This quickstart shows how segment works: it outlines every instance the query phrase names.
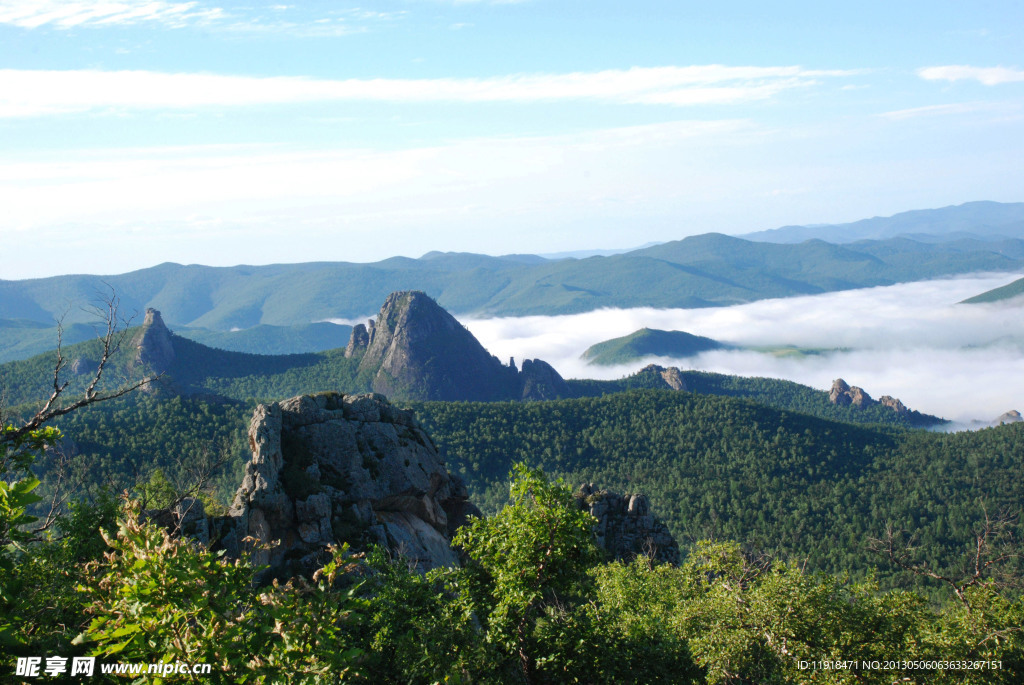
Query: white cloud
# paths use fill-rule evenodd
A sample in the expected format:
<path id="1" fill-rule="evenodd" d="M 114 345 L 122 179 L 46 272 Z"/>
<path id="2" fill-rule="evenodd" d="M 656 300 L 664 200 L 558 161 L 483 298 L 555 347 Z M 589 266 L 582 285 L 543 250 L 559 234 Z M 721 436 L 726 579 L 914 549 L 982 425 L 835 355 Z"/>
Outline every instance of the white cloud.
<path id="1" fill-rule="evenodd" d="M 1001 109 L 1005 107 L 1003 103 L 995 103 L 975 102 L 973 103 L 957 103 L 933 105 L 890 111 L 879 116 L 896 121 L 927 117 L 967 114 Z"/>
<path id="2" fill-rule="evenodd" d="M 818 78 L 841 76 L 852 72 L 805 70 L 799 67 L 733 67 L 713 65 L 705 66 L 640 68 L 559 74 L 523 74 L 485 78 L 381 79 L 320 80 L 302 77 L 253 77 L 195 73 L 164 73 L 147 71 L 51 70 L 0 70 L 0 116 L 18 117 L 112 109 L 189 109 L 214 106 L 241 106 L 350 100 L 404 102 L 519 102 L 589 100 L 631 104 L 673 105 L 726 104 L 769 98 L 783 91 L 815 85 Z"/>
<path id="3" fill-rule="evenodd" d="M 7 24 L 29 29 L 50 26 L 60 29 L 140 24 L 149 22 L 178 27 L 197 22 L 204 22 L 222 18 L 226 15 L 221 8 L 204 8 L 197 2 L 170 2 L 159 0 L 0 0 L 0 24 Z"/>
<path id="4" fill-rule="evenodd" d="M 991 420 L 1011 408 L 1024 409 L 1024 399 L 1019 382 L 1024 376 L 1024 317 L 1020 316 L 1022 305 L 957 305 L 960 300 L 1019 278 L 1019 274 L 990 274 L 757 302 L 733 307 L 683 310 L 636 309 L 599 311 L 567 316 L 462 320 L 490 351 L 502 359 L 543 358 L 567 377 L 619 378 L 653 361 L 649 359 L 618 367 L 593 367 L 578 358 L 591 344 L 628 334 L 643 327 L 684 331 L 739 345 L 760 346 L 795 345 L 836 351 L 801 358 L 781 357 L 747 351 L 717 351 L 682 360 L 656 359 L 656 363 L 730 374 L 784 378 L 826 390 L 838 376 L 876 396 L 893 394 L 912 408 L 950 418 Z"/>
<path id="5" fill-rule="evenodd" d="M 624 193 L 624 181 L 642 179 L 643 188 L 656 193 L 662 173 L 656 168 L 633 171 L 625 159 L 636 151 L 678 149 L 679 145 L 726 140 L 733 143 L 757 131 L 743 120 L 720 121 L 688 121 L 601 130 L 578 135 L 506 139 L 471 139 L 443 146 L 391 151 L 348 149 L 308 151 L 283 150 L 273 146 L 196 146 L 85 152 L 52 160 L 43 155 L 30 161 L 8 160 L 0 163 L 0 203 L 4 208 L 0 231 L 17 226 L 38 227 L 76 221 L 147 223 L 159 215 L 170 222 L 206 212 L 243 221 L 289 208 L 307 215 L 314 210 L 347 218 L 374 204 L 392 214 L 401 206 L 445 214 L 470 202 L 500 207 L 545 201 L 535 190 L 540 187 L 578 197 L 591 206 L 593 193 Z M 601 177 L 583 178 L 579 168 L 609 168 Z M 662 185 L 678 182 L 671 178 L 660 181 Z"/>
<path id="6" fill-rule="evenodd" d="M 953 82 L 961 80 L 975 80 L 988 86 L 1017 82 L 1024 82 L 1024 70 L 1020 69 L 1003 67 L 975 67 L 963 65 L 951 65 L 922 68 L 917 71 L 918 75 L 927 80 L 943 80 Z"/>

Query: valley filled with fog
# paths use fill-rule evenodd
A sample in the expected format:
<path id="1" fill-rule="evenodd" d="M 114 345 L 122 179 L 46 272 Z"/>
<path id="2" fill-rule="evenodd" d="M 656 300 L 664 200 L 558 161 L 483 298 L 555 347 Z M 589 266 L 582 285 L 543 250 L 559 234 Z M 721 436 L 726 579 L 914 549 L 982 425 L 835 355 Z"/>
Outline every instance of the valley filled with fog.
<path id="1" fill-rule="evenodd" d="M 735 306 L 698 309 L 604 309 L 576 315 L 477 319 L 459 318 L 490 352 L 503 359 L 543 358 L 567 378 L 620 378 L 650 363 L 729 374 L 783 378 L 827 391 L 836 377 L 863 388 L 875 398 L 885 394 L 900 398 L 908 407 L 958 422 L 990 421 L 1011 409 L 1024 409 L 1024 302 L 962 305 L 960 301 L 1017 279 L 1019 274 L 984 274 L 757 302 Z M 590 366 L 579 357 L 592 344 L 629 334 L 643 327 L 684 331 L 743 347 L 793 346 L 816 350 L 813 354 L 779 356 L 751 350 L 716 350 L 685 359 L 649 358 L 621 366 Z"/>

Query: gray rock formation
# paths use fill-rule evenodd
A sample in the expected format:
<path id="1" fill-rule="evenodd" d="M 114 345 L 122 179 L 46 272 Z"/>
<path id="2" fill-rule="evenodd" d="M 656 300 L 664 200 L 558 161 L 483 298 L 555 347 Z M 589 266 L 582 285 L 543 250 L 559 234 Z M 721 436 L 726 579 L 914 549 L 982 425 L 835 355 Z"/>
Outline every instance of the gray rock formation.
<path id="1" fill-rule="evenodd" d="M 865 408 L 876 403 L 864 390 L 856 386 L 850 386 L 841 378 L 834 380 L 829 395 L 829 401 L 834 404 L 841 406 L 855 406 L 861 408 Z"/>
<path id="2" fill-rule="evenodd" d="M 856 386 L 849 386 L 843 378 L 834 379 L 829 395 L 829 402 L 841 406 L 853 406 L 859 408 L 865 408 L 876 405 L 880 405 L 892 410 L 901 416 L 910 416 L 915 413 L 908 408 L 898 399 L 888 395 L 881 396 L 877 401 L 871 398 L 869 394 L 861 388 Z"/>
<path id="3" fill-rule="evenodd" d="M 350 339 L 346 347 L 344 354 L 346 358 L 360 357 L 364 354 L 369 344 L 370 336 L 366 325 L 362 324 L 357 324 L 351 331 Z M 370 324 L 371 328 L 373 324 L 371 320 Z"/>
<path id="4" fill-rule="evenodd" d="M 521 400 L 549 400 L 569 396 L 570 392 L 567 384 L 564 380 L 551 365 L 541 359 L 524 359 L 522 365 L 522 369 L 519 373 L 519 381 L 521 385 Z M 514 364 L 510 364 L 510 368 L 515 369 Z"/>
<path id="5" fill-rule="evenodd" d="M 1015 410 L 1011 410 L 998 417 L 993 423 L 993 425 L 1001 425 L 1020 422 L 1024 419 L 1019 411 Z"/>
<path id="6" fill-rule="evenodd" d="M 135 361 L 147 366 L 156 373 L 163 373 L 167 371 L 174 359 L 175 355 L 171 340 L 171 333 L 163 322 L 160 312 L 152 308 L 148 308 L 141 330 L 134 339 L 132 344 L 137 349 Z"/>
<path id="7" fill-rule="evenodd" d="M 312 396 L 301 396 L 256 408 L 248 432 L 253 455 L 228 516 L 211 522 L 211 533 L 232 557 L 251 552 L 255 563 L 269 565 L 275 575 L 286 576 L 312 572 L 325 561 L 327 545 L 349 542 L 355 549 L 376 542 L 409 559 L 421 569 L 458 565 L 458 558 L 450 546 L 451 535 L 470 516 L 482 515 L 470 502 L 462 480 L 448 472 L 435 447 L 408 410 L 398 410 L 377 394 L 346 396 L 333 392 Z"/>
<path id="8" fill-rule="evenodd" d="M 898 399 L 888 395 L 882 395 L 878 401 L 881 405 L 891 409 L 900 415 L 906 415 L 910 413 L 910 410 Z"/>
<path id="9" fill-rule="evenodd" d="M 575 495 L 578 506 L 598 519 L 595 528 L 598 543 L 614 559 L 629 560 L 639 555 L 652 556 L 657 560 L 677 565 L 682 562 L 678 545 L 665 524 L 652 514 L 647 497 L 641 494 L 623 495 L 595 488 L 594 484 L 582 484 Z"/>
<path id="10" fill-rule="evenodd" d="M 520 372 L 512 361 L 507 367 L 486 350 L 465 327 L 427 295 L 417 290 L 390 293 L 373 324 L 367 327 L 365 351 L 361 352 L 362 336 L 355 327 L 345 356 L 361 356 L 358 373 L 372 376 L 372 390 L 389 396 L 418 400 L 457 400 L 480 401 L 523 399 L 550 399 L 569 396 L 568 385 L 550 365 L 540 360 L 526 360 Z"/>
<path id="11" fill-rule="evenodd" d="M 640 370 L 639 374 L 645 373 L 656 374 L 665 384 L 669 388 L 674 390 L 683 391 L 687 390 L 685 381 L 679 368 L 675 367 L 670 367 L 666 368 L 655 364 L 649 364 Z"/>

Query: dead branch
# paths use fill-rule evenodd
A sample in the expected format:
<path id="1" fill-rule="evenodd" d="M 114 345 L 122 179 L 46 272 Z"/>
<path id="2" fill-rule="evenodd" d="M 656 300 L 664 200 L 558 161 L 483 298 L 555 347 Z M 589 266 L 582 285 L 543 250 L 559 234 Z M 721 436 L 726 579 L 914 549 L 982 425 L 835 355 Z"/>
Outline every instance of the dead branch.
<path id="1" fill-rule="evenodd" d="M 894 565 L 916 575 L 936 580 L 948 586 L 967 611 L 972 611 L 966 593 L 969 588 L 984 585 L 1003 587 L 1015 585 L 1017 581 L 1004 573 L 1004 568 L 1009 561 L 1021 556 L 1019 545 L 1013 538 L 1013 529 L 1018 516 L 1004 513 L 993 519 L 983 507 L 984 520 L 980 528 L 976 530 L 973 551 L 965 561 L 958 572 L 953 574 L 941 573 L 926 565 L 912 560 L 915 550 L 914 537 L 904 541 L 904 533 L 887 525 L 884 537 L 869 540 L 868 549 L 885 557 Z"/>
<path id="2" fill-rule="evenodd" d="M 81 398 L 64 405 L 62 400 L 71 382 L 62 375 L 68 363 L 63 353 L 63 317 L 58 321 L 56 359 L 53 370 L 50 394 L 42 407 L 20 427 L 0 433 L 0 443 L 17 441 L 54 419 L 90 405 L 124 396 L 154 381 L 157 377 L 148 377 L 135 381 L 127 381 L 112 391 L 104 392 L 98 390 L 108 364 L 112 358 L 120 349 L 127 337 L 131 319 L 120 319 L 118 313 L 120 301 L 111 287 L 109 292 L 104 296 L 102 304 L 95 307 L 95 311 L 100 316 L 102 333 L 96 334 L 102 345 L 102 353 L 96 369 Z"/>

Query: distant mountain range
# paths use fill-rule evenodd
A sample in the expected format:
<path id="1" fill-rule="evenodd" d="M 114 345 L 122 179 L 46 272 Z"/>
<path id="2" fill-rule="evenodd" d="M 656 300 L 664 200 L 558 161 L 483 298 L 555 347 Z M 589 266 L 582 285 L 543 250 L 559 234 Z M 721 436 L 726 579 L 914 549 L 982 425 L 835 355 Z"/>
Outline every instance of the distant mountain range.
<path id="1" fill-rule="evenodd" d="M 0 281 L 0 360 L 24 358 L 51 346 L 56 337 L 54 321 L 62 315 L 68 342 L 89 337 L 89 329 L 74 326 L 91 322 L 91 316 L 81 308 L 112 289 L 120 299 L 122 313 L 139 313 L 150 307 L 162 311 L 170 327 L 185 336 L 226 349 L 248 352 L 295 353 L 327 350 L 347 332 L 315 323 L 367 317 L 394 290 L 421 290 L 458 315 L 501 316 L 570 314 L 608 307 L 688 308 L 731 305 L 759 300 L 891 284 L 980 271 L 1012 271 L 1024 269 L 1024 238 L 998 239 L 993 227 L 1010 232 L 1014 216 L 1024 216 L 1024 204 L 975 203 L 852 224 L 890 223 L 889 231 L 929 227 L 948 231 L 939 239 L 897 237 L 836 245 L 816 238 L 797 244 L 774 244 L 709 233 L 609 256 L 553 260 L 535 255 L 490 256 L 466 253 L 429 253 L 418 259 L 396 257 L 370 264 L 337 262 L 220 267 L 168 263 L 116 276 L 74 275 L 15 281 Z M 858 233 L 852 229 L 833 239 Z"/>
<path id="2" fill-rule="evenodd" d="M 877 217 L 844 224 L 795 225 L 745 234 L 739 236 L 749 240 L 777 243 L 795 243 L 817 239 L 838 244 L 852 243 L 861 240 L 881 240 L 898 237 L 904 237 L 925 242 L 942 242 L 950 240 L 1002 240 L 1008 238 L 1024 238 L 1024 203 L 1000 203 L 988 201 L 979 201 L 936 209 L 917 210 L 904 212 L 888 217 Z"/>

